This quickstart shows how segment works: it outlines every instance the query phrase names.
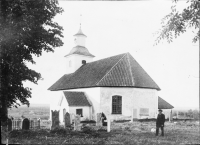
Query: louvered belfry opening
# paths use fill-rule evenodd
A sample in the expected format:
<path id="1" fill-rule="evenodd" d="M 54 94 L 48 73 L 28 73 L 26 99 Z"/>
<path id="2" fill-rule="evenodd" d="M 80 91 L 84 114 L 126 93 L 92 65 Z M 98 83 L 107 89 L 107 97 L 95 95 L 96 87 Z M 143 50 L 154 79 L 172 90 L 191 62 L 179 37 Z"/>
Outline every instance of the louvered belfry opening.
<path id="1" fill-rule="evenodd" d="M 112 96 L 112 114 L 122 114 L 122 96 L 114 95 L 116 96 Z"/>

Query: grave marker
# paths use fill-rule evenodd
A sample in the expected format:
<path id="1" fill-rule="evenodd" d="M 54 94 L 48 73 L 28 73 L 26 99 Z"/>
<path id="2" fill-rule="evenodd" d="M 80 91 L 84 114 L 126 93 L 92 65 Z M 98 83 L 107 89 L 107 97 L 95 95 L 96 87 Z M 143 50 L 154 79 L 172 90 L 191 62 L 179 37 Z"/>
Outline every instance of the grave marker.
<path id="1" fill-rule="evenodd" d="M 64 118 L 65 122 L 65 127 L 70 127 L 71 125 L 71 123 L 70 114 L 67 112 L 64 117 L 66 118 Z"/>
<path id="2" fill-rule="evenodd" d="M 101 118 L 102 114 L 103 113 L 97 113 L 97 117 L 96 126 L 102 126 L 102 116 Z"/>
<path id="3" fill-rule="evenodd" d="M 22 123 L 22 130 L 29 130 L 30 123 L 28 119 L 26 118 L 25 118 Z"/>
<path id="4" fill-rule="evenodd" d="M 81 119 L 80 115 L 76 115 L 74 121 L 74 130 L 79 131 L 81 130 L 80 117 Z"/>
<path id="5" fill-rule="evenodd" d="M 30 129 L 34 129 L 34 120 L 30 120 Z"/>
<path id="6" fill-rule="evenodd" d="M 74 123 L 75 114 L 74 116 L 74 114 L 70 114 L 70 122 L 71 124 Z"/>
<path id="7" fill-rule="evenodd" d="M 8 119 L 8 131 L 11 131 L 12 129 L 12 121 L 9 117 Z"/>
<path id="8" fill-rule="evenodd" d="M 59 126 L 59 111 L 54 110 L 56 111 L 51 110 L 52 114 L 52 125 L 51 129 L 55 129 L 54 128 Z"/>

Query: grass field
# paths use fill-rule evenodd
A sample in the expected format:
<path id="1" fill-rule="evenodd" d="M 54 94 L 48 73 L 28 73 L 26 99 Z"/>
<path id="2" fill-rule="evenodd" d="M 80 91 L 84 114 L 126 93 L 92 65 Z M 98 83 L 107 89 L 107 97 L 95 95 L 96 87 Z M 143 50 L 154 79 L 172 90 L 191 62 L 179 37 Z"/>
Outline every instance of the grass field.
<path id="1" fill-rule="evenodd" d="M 23 115 L 26 118 L 37 118 L 44 119 L 48 120 L 49 118 L 50 110 L 50 106 L 45 104 L 31 104 L 30 107 L 28 107 L 25 105 L 19 106 L 18 108 L 14 108 L 8 109 L 8 115 L 13 117 L 15 118 L 19 118 Z"/>
<path id="2" fill-rule="evenodd" d="M 60 129 L 49 131 L 51 130 L 19 131 L 14 131 L 10 132 L 9 137 L 9 142 L 14 144 L 18 143 L 23 144 L 77 144 L 142 144 L 140 145 L 149 144 L 159 144 L 166 145 L 171 144 L 169 145 L 175 144 L 173 145 L 182 144 L 200 144 L 199 128 L 199 124 L 196 122 L 178 122 L 177 124 L 166 122 L 165 125 L 165 136 L 163 137 L 160 136 L 156 137 L 155 134 L 151 132 L 151 128 L 155 128 L 155 122 L 147 122 L 143 123 L 139 122 L 130 123 L 129 121 L 124 123 L 111 123 L 111 132 L 107 133 L 106 131 L 106 127 L 89 126 L 89 125 L 79 132 L 77 131 L 72 131 L 64 129 Z"/>

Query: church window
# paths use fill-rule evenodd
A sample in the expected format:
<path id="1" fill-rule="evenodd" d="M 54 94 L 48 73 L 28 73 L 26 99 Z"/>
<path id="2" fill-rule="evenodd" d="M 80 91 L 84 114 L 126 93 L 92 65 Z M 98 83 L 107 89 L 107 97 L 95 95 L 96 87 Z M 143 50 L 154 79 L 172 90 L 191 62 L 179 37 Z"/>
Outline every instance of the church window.
<path id="1" fill-rule="evenodd" d="M 114 95 L 116 96 L 112 96 L 112 114 L 122 114 L 122 96 Z"/>
<path id="2" fill-rule="evenodd" d="M 83 117 L 83 113 L 82 109 L 76 109 L 76 114 L 81 116 L 82 117 Z"/>

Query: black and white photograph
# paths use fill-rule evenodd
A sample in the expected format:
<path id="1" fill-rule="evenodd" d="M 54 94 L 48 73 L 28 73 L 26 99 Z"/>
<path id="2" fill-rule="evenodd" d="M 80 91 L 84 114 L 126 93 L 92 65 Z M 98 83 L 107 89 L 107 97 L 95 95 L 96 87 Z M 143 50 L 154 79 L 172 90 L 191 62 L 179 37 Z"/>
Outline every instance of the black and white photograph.
<path id="1" fill-rule="evenodd" d="M 1 63 L 0 72 L 1 78 L 0 82 L 1 132 L 1 144 L 56 144 L 60 145 L 69 144 L 157 144 L 163 145 L 186 144 L 200 144 L 200 129 L 199 122 L 200 118 L 199 105 L 199 54 L 200 40 L 200 2 L 196 0 L 175 0 L 113 1 L 78 1 L 56 0 L 0 0 L 0 53 Z"/>

